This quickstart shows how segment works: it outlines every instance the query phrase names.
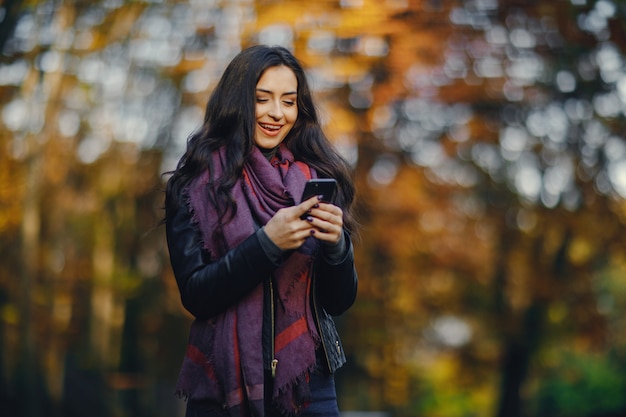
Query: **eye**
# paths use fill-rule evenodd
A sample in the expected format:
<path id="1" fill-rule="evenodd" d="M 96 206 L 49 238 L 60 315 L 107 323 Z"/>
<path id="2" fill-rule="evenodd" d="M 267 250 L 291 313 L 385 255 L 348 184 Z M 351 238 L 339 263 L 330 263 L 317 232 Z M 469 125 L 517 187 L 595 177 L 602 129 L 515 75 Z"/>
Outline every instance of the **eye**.
<path id="1" fill-rule="evenodd" d="M 297 98 L 295 94 L 291 94 L 283 97 L 282 100 L 283 104 L 287 106 L 293 106 L 297 104 Z"/>
<path id="2" fill-rule="evenodd" d="M 268 101 L 268 99 L 266 98 L 261 97 L 257 97 L 256 99 L 257 103 L 264 103 Z"/>

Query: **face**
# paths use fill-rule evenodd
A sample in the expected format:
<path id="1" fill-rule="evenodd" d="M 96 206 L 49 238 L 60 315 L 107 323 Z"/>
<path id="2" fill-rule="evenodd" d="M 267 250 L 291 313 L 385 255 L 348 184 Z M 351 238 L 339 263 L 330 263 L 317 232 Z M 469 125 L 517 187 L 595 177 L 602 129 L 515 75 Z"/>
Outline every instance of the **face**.
<path id="1" fill-rule="evenodd" d="M 291 69 L 285 66 L 275 66 L 265 70 L 258 82 L 256 88 L 256 117 L 255 142 L 258 147 L 265 149 L 271 149 L 276 147 L 282 142 L 294 125 L 298 116 L 297 93 L 298 83 L 295 75 Z"/>

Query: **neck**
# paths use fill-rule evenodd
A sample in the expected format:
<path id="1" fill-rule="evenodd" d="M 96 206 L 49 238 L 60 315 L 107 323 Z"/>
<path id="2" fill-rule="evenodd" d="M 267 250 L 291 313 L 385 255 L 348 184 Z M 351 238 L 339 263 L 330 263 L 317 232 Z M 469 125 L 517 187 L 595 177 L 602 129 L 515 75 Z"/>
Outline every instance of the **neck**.
<path id="1" fill-rule="evenodd" d="M 259 147 L 259 149 L 266 159 L 269 161 L 275 156 L 278 148 L 278 146 L 275 147 L 270 149 L 267 149 Z"/>

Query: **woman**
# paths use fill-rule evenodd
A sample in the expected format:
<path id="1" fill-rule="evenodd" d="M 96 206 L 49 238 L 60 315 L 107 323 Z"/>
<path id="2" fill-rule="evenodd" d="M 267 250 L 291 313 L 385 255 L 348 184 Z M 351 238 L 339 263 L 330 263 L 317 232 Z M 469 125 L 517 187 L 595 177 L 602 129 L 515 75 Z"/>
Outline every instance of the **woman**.
<path id="1" fill-rule="evenodd" d="M 331 316 L 345 312 L 354 302 L 357 290 L 357 278 L 350 235 L 355 226 L 351 212 L 354 193 L 349 167 L 333 148 L 322 131 L 302 67 L 289 51 L 281 47 L 254 46 L 239 53 L 228 66 L 207 103 L 203 126 L 190 137 L 186 151 L 168 182 L 166 192 L 166 233 L 171 262 L 185 308 L 195 317 L 178 382 L 177 391 L 188 399 L 186 416 L 338 416 L 333 374 L 346 360 Z M 305 182 L 316 177 L 335 178 L 339 187 L 333 204 L 321 201 L 318 196 L 300 202 Z"/>

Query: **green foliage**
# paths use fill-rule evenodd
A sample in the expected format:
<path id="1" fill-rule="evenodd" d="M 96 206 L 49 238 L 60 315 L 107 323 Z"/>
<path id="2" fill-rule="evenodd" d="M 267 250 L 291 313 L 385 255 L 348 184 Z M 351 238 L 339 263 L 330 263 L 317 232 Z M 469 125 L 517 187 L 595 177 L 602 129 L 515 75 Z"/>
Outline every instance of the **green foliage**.
<path id="1" fill-rule="evenodd" d="M 478 396 L 478 391 L 475 389 L 469 389 L 458 386 L 452 382 L 445 386 L 432 385 L 425 389 L 419 391 L 419 399 L 416 406 L 414 415 L 418 416 L 441 417 L 478 417 L 491 415 L 490 410 L 485 409 L 485 405 Z"/>
<path id="2" fill-rule="evenodd" d="M 559 352 L 560 359 L 558 364 L 546 370 L 541 371 L 541 378 L 529 401 L 529 407 L 533 416 L 542 417 L 578 417 L 612 415 L 621 415 L 626 408 L 626 393 L 625 363 L 614 356 L 564 350 Z"/>

